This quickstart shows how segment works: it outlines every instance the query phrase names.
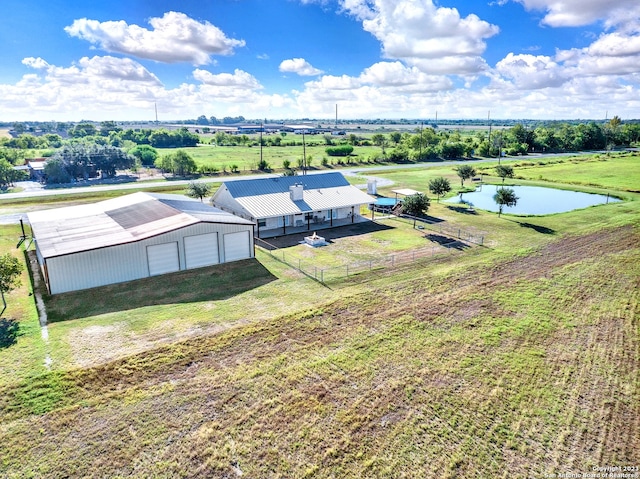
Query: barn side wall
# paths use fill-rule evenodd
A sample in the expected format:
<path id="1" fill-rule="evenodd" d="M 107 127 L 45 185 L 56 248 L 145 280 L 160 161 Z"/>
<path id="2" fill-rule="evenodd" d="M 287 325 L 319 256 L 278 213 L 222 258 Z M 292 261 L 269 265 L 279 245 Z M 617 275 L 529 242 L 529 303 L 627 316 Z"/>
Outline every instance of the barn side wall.
<path id="1" fill-rule="evenodd" d="M 84 289 L 143 278 L 149 276 L 146 246 L 177 242 L 178 248 L 180 270 L 186 270 L 184 237 L 194 235 L 218 232 L 218 253 L 221 264 L 226 261 L 224 254 L 224 234 L 242 231 L 249 231 L 251 240 L 250 255 L 254 256 L 252 225 L 247 225 L 208 223 L 203 222 L 174 231 L 136 242 L 56 257 L 46 258 L 46 268 L 50 293 L 53 294 Z"/>

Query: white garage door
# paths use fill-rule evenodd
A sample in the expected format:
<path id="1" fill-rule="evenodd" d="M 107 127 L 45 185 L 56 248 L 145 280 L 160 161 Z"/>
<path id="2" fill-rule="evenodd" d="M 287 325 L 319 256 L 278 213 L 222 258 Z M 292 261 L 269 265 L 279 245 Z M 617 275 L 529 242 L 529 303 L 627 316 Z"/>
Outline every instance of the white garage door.
<path id="1" fill-rule="evenodd" d="M 225 263 L 226 262 L 249 258 L 251 257 L 250 240 L 249 231 L 243 231 L 241 232 L 225 234 L 224 239 Z"/>
<path id="2" fill-rule="evenodd" d="M 177 271 L 179 270 L 178 246 L 177 242 L 172 242 L 158 245 L 148 246 L 147 251 L 149 270 L 150 275 L 157 275 Z"/>
<path id="3" fill-rule="evenodd" d="M 218 240 L 217 233 L 210 233 L 184 237 L 186 268 L 189 269 L 212 265 L 219 263 L 218 246 Z"/>

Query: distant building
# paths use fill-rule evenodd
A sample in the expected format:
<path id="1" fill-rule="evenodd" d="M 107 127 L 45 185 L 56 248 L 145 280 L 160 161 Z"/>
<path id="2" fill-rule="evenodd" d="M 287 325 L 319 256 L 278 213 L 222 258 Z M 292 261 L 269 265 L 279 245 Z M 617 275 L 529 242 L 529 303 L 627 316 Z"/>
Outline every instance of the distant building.
<path id="1" fill-rule="evenodd" d="M 44 181 L 45 177 L 45 168 L 48 158 L 34 158 L 32 159 L 26 159 L 25 162 L 26 170 L 29 174 L 29 179 L 33 181 Z"/>

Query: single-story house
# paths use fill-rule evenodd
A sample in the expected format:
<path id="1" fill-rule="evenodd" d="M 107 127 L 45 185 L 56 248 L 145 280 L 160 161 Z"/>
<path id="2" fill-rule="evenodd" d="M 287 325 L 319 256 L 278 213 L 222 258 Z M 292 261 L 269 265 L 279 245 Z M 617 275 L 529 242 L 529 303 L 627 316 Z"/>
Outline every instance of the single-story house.
<path id="1" fill-rule="evenodd" d="M 314 229 L 319 226 L 326 228 L 352 222 L 359 216 L 360 206 L 373 203 L 375 199 L 352 185 L 338 172 L 297 176 L 271 177 L 265 178 L 230 181 L 223 183 L 213 196 L 212 201 L 213 206 L 254 222 L 256 226 L 256 237 L 280 234 L 294 233 L 293 228 Z"/>
<path id="2" fill-rule="evenodd" d="M 200 202 L 180 195 L 165 195 L 140 192 L 91 204 L 52 209 L 28 213 L 34 239 L 38 261 L 50 293 L 55 294 L 133 280 L 161 274 L 250 258 L 254 257 L 253 223 Z"/>

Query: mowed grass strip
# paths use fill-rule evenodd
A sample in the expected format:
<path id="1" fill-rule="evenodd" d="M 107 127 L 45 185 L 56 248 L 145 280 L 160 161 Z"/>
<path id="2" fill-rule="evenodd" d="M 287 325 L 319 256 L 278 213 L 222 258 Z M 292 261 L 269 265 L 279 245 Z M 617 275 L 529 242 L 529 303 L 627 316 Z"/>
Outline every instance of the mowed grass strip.
<path id="1" fill-rule="evenodd" d="M 94 368 L 52 373 L 4 389 L 0 434 L 1 471 L 9 477 L 111 476 L 156 477 L 232 477 L 240 471 L 248 477 L 528 477 L 571 470 L 580 471 L 604 464 L 635 464 L 640 460 L 639 327 L 640 232 L 634 227 L 621 227 L 552 242 L 536 255 L 440 275 L 427 266 L 411 270 L 404 278 L 311 310 L 160 348 Z M 38 394 L 63 390 L 65 395 L 38 410 Z"/>

